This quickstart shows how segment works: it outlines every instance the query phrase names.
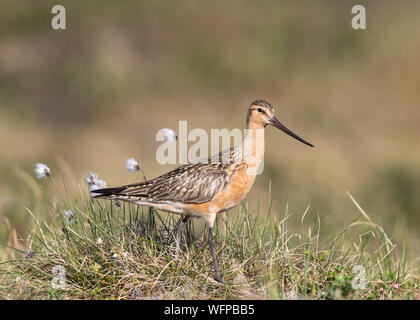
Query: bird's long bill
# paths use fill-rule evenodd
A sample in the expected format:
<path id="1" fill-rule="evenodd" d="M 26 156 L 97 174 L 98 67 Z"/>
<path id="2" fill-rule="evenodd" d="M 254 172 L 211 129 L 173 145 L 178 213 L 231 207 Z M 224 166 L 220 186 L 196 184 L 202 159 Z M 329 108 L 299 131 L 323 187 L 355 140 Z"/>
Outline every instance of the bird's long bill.
<path id="1" fill-rule="evenodd" d="M 271 124 L 277 128 L 281 130 L 287 134 L 298 140 L 303 143 L 311 147 L 315 147 L 312 144 L 306 141 L 297 135 L 286 127 L 275 117 L 274 116 L 271 120 Z"/>

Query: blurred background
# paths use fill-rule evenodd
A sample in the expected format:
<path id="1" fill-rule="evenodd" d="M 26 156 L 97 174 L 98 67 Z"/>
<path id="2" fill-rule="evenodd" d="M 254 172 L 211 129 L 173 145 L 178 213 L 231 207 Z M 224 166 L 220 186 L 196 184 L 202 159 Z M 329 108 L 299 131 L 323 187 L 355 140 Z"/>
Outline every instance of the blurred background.
<path id="1" fill-rule="evenodd" d="M 51 185 L 48 181 L 34 181 L 33 167 L 36 162 L 48 163 L 57 182 L 65 181 L 69 192 L 80 198 L 78 185 L 85 189 L 83 180 L 91 170 L 112 186 L 140 181 L 141 176 L 127 173 L 124 167 L 126 157 L 135 157 L 150 179 L 174 167 L 157 165 L 154 153 L 159 144 L 154 138 L 158 130 L 165 127 L 178 131 L 178 120 L 188 120 L 188 128 L 243 128 L 248 105 L 259 97 L 275 105 L 278 118 L 291 129 L 317 146 L 311 149 L 271 127 L 266 132 L 265 170 L 246 199 L 250 209 L 267 205 L 270 180 L 275 211 L 283 212 L 287 202 L 297 229 L 304 210 L 310 205 L 306 219 L 316 221 L 318 215 L 327 227 L 326 232 L 337 232 L 361 215 L 344 192 L 349 190 L 373 220 L 399 241 L 408 243 L 410 251 L 416 253 L 420 247 L 420 151 L 419 147 L 420 121 L 420 5 L 419 1 L 304 1 L 183 1 L 60 1 L 67 11 L 67 31 L 55 31 L 51 27 L 53 1 L 1 0 L 0 18 L 0 245 L 28 236 L 31 229 L 31 219 L 24 207 L 43 212 L 37 203 L 43 196 L 33 184 L 38 182 L 47 192 Z M 367 12 L 367 29 L 356 31 L 351 28 L 351 7 L 363 3 Z"/>

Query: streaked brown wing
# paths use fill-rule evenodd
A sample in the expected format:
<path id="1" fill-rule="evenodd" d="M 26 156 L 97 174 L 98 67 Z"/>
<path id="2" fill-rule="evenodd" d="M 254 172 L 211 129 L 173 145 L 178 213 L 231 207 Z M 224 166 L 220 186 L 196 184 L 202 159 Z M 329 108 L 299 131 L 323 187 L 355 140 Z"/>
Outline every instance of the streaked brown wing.
<path id="1" fill-rule="evenodd" d="M 154 179 L 141 183 L 120 187 L 118 191 L 118 195 L 139 197 L 143 200 L 154 202 L 172 202 L 195 203 L 203 203 L 212 200 L 229 182 L 231 173 L 228 170 L 229 165 L 224 165 L 220 163 L 216 164 L 206 164 L 199 163 L 185 165 L 178 168 Z"/>

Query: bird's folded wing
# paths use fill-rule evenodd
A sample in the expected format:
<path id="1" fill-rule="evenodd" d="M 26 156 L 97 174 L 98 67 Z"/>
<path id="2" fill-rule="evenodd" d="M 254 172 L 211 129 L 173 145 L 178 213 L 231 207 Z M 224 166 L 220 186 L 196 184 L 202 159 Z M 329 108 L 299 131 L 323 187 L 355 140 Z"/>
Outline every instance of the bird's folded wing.
<path id="1" fill-rule="evenodd" d="M 194 203 L 202 203 L 210 201 L 229 184 L 231 173 L 229 166 L 221 164 L 205 164 L 199 163 L 197 164 L 189 164 L 178 168 L 154 179 L 140 183 L 118 188 L 118 195 L 132 197 L 151 202 L 171 202 Z"/>

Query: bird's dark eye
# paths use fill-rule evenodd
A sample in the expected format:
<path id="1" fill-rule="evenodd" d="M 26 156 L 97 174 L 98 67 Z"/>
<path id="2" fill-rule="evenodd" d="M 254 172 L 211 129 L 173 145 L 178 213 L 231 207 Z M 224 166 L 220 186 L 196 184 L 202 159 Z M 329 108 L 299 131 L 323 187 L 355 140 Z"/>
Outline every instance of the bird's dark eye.
<path id="1" fill-rule="evenodd" d="M 261 109 L 263 108 L 258 108 L 258 110 L 257 108 L 258 112 L 263 113 L 265 112 Z"/>

